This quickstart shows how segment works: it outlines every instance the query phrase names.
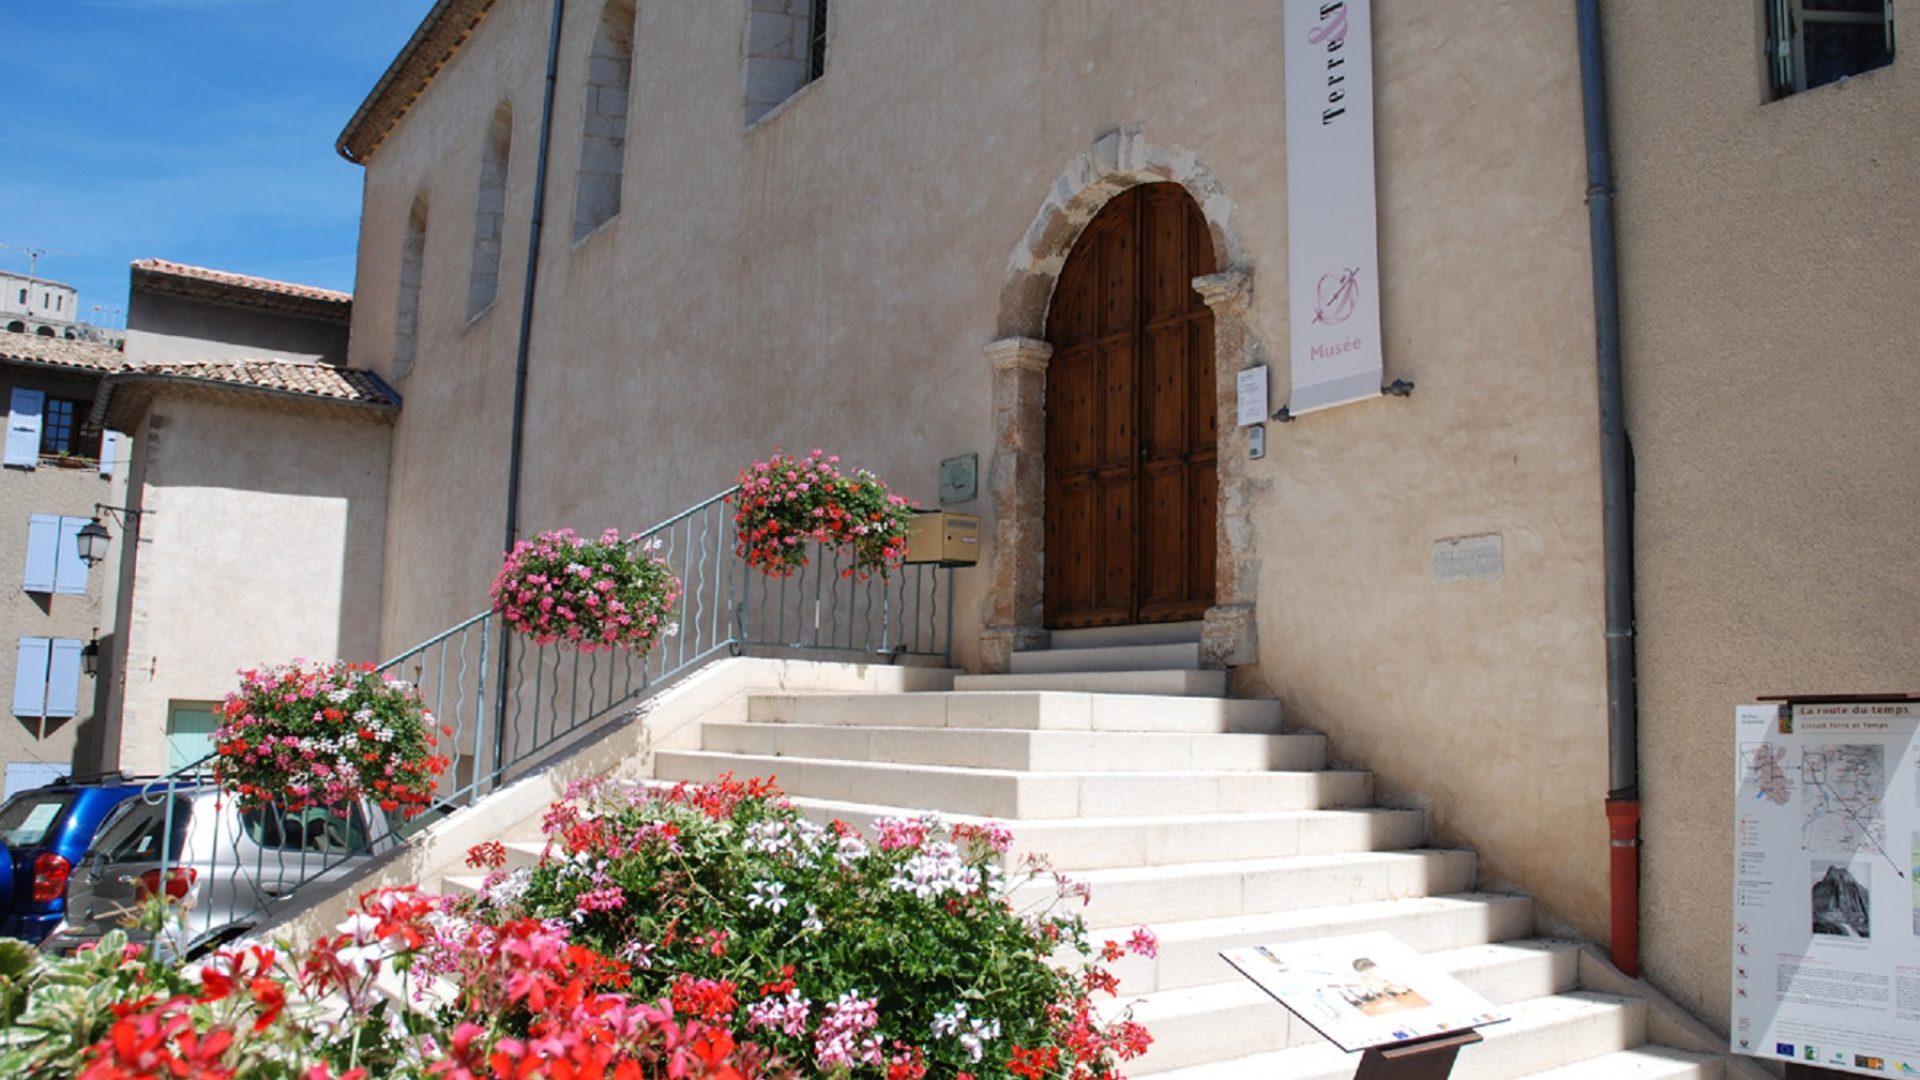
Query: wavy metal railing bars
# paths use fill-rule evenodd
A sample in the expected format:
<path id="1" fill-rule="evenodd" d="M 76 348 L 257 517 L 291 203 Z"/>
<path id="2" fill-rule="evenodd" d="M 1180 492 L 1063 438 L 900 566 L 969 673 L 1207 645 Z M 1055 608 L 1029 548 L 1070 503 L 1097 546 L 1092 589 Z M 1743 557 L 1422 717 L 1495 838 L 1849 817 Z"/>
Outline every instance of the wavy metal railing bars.
<path id="1" fill-rule="evenodd" d="M 174 882 L 178 870 L 193 869 L 195 900 L 182 952 L 222 939 L 276 914 L 299 884 L 351 874 L 353 864 L 374 857 L 440 814 L 470 804 L 527 771 L 554 750 L 624 716 L 640 701 L 715 658 L 744 654 L 950 660 L 952 570 L 912 564 L 886 577 L 850 577 L 848 552 L 813 546 L 810 564 L 792 577 L 774 580 L 749 568 L 735 552 L 728 489 L 641 533 L 683 582 L 677 633 L 659 641 L 643 659 L 624 651 L 587 653 L 559 644 L 539 645 L 507 630 L 499 614 L 482 612 L 381 663 L 378 670 L 415 685 L 427 707 L 450 732 L 441 745 L 454 762 L 437 792 L 436 812 L 408 824 L 389 820 L 374 807 L 358 807 L 351 818 L 259 812 L 257 821 L 240 817 L 230 804 L 214 812 L 207 757 L 154 782 L 143 805 L 166 808 L 154 826 L 176 842 L 157 846 L 159 881 Z"/>

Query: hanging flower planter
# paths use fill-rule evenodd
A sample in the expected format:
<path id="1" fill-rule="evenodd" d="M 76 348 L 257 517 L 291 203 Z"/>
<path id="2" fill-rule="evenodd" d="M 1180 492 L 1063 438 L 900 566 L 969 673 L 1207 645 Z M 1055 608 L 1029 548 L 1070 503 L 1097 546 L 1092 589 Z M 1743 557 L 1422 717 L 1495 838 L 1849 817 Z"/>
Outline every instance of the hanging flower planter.
<path id="1" fill-rule="evenodd" d="M 730 498 L 735 506 L 736 552 L 752 567 L 774 578 L 789 577 L 809 564 L 808 542 L 845 549 L 851 554 L 850 564 L 840 571 L 841 576 L 862 579 L 877 571 L 883 578 L 902 565 L 907 550 L 907 524 L 913 511 L 906 499 L 889 494 L 885 484 L 864 468 L 849 476 L 838 471 L 839 457 L 813 448 L 805 458 L 778 453 L 743 470 L 738 478 L 739 492 Z"/>
<path id="2" fill-rule="evenodd" d="M 673 636 L 679 630 L 671 615 L 683 589 L 680 581 L 657 553 L 661 542 L 634 536 L 622 541 L 617 530 L 606 530 L 598 540 L 588 540 L 565 528 L 516 543 L 491 586 L 493 610 L 501 614 L 508 627 L 542 644 L 560 642 L 585 652 L 624 649 L 643 657 L 660 638 Z"/>
<path id="3" fill-rule="evenodd" d="M 310 809 L 343 810 L 364 798 L 410 819 L 430 806 L 436 778 L 447 768 L 448 759 L 438 753 L 434 719 L 409 684 L 380 675 L 369 665 L 339 661 L 328 664 L 290 664 L 243 672 L 241 689 L 227 696 L 219 711 L 224 723 L 215 733 L 213 770 L 217 783 L 237 797 L 242 808 L 273 806 L 287 813 Z"/>

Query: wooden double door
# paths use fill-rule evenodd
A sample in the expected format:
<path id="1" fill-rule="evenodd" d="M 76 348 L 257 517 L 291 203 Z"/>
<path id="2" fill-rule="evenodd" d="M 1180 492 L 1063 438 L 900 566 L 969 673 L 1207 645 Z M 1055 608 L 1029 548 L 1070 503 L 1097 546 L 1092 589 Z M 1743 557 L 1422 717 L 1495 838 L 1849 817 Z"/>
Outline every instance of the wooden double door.
<path id="1" fill-rule="evenodd" d="M 1048 318 L 1049 361 L 1046 398 L 1045 619 L 1047 627 L 1067 628 L 1198 619 L 1213 602 L 1216 558 L 1217 412 L 1212 314 L 1190 283 L 1216 269 L 1208 228 L 1196 204 L 1179 184 L 1165 183 L 1136 186 L 1113 198 L 1087 227 L 1070 253 L 1056 287 Z"/>

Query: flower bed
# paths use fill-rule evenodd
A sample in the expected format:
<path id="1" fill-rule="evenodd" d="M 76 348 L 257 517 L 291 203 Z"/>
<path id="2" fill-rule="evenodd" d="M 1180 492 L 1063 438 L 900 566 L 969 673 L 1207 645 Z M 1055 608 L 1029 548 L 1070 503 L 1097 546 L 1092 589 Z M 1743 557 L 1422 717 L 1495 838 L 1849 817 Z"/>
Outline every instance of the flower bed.
<path id="1" fill-rule="evenodd" d="M 219 784 L 236 795 L 243 806 L 273 805 L 290 812 L 316 807 L 338 810 L 367 797 L 385 809 L 411 818 L 427 810 L 437 778 L 449 761 L 436 751 L 435 721 L 408 684 L 386 678 L 367 665 L 341 661 L 328 664 L 292 664 L 242 672 L 242 688 L 226 697 L 218 712 L 225 723 L 215 732 L 214 774 Z"/>
<path id="2" fill-rule="evenodd" d="M 1056 969 L 1049 958 L 1087 947 L 1079 916 L 1054 909 L 1084 897 L 1084 890 L 1035 866 L 1020 876 L 1047 886 L 1034 909 L 1016 912 L 1004 897 L 1001 858 L 1010 838 L 1000 826 L 947 826 L 932 816 L 879 821 L 871 839 L 844 825 L 822 828 L 803 821 L 767 783 L 725 781 L 652 794 L 608 783 L 583 786 L 548 814 L 549 851 L 536 869 L 504 873 L 497 841 L 474 849 L 472 861 L 493 868 L 482 896 L 454 902 L 403 888 L 372 891 L 334 933 L 296 956 L 263 947 L 231 948 L 183 969 L 109 934 L 99 949 L 67 958 L 45 957 L 18 943 L 0 943 L 0 1074 L 95 1079 L 173 1076 L 274 1080 L 587 1080 L 1097 1080 L 1146 1047 L 1147 1033 L 1132 1022 L 1100 1023 L 1092 1002 L 1115 987 L 1099 960 Z M 1100 960 L 1156 948 L 1145 930 L 1100 949 Z M 162 897 L 144 913 L 150 929 L 168 914 Z"/>
<path id="3" fill-rule="evenodd" d="M 564 642 L 586 652 L 623 648 L 644 656 L 658 640 L 678 632 L 671 613 L 682 592 L 681 582 L 657 553 L 661 542 L 634 535 L 622 541 L 617 530 L 606 530 L 597 541 L 578 536 L 567 528 L 517 542 L 491 585 L 493 608 L 513 630 L 531 636 L 538 644 Z"/>
<path id="4" fill-rule="evenodd" d="M 848 476 L 838 470 L 839 457 L 815 448 L 802 458 L 777 453 L 741 471 L 735 497 L 736 552 L 751 566 L 772 577 L 788 577 L 809 564 L 808 542 L 849 549 L 851 563 L 840 571 L 842 576 L 863 579 L 875 571 L 885 577 L 901 565 L 906 553 L 907 524 L 913 509 L 904 498 L 889 494 L 885 484 L 865 469 Z"/>
<path id="5" fill-rule="evenodd" d="M 1085 892 L 1036 864 L 1009 883 L 1000 866 L 1011 836 L 1001 826 L 946 826 L 937 815 L 879 821 L 872 839 L 839 822 L 827 829 L 806 821 L 767 782 L 723 782 L 651 792 L 610 783 L 586 785 L 547 817 L 549 856 L 532 872 L 491 874 L 484 895 L 459 914 L 491 925 L 530 919 L 567 927 L 570 941 L 629 964 L 629 990 L 644 999 L 670 999 L 677 1013 L 732 1026 L 810 1076 L 917 1078 L 1109 1077 L 1116 1063 L 1145 1049 L 1146 1033 L 1132 1023 L 1102 1024 L 1093 1011 L 1093 996 L 1117 985 L 1097 960 L 1064 972 L 1049 962 L 1060 951 L 1089 953 L 1079 914 L 1057 910 Z M 1005 899 L 1010 884 L 1042 884 L 1040 902 L 1018 912 Z M 1101 957 L 1155 948 L 1143 930 L 1126 945 L 1108 941 Z M 503 851 L 480 848 L 474 861 L 497 866 Z"/>

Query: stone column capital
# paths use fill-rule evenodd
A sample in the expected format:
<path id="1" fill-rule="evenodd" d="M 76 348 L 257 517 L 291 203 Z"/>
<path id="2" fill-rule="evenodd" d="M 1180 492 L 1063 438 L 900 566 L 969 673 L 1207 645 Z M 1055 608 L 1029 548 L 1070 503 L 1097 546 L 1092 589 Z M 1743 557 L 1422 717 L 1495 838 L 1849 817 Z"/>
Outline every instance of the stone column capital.
<path id="1" fill-rule="evenodd" d="M 1217 317 L 1244 317 L 1252 300 L 1252 270 L 1246 267 L 1235 267 L 1218 273 L 1197 277 L 1192 280 L 1192 286 Z"/>
<path id="2" fill-rule="evenodd" d="M 995 371 L 1022 371 L 1045 372 L 1054 348 L 1048 342 L 1022 337 L 1009 337 L 991 343 L 985 347 L 984 352 Z"/>

